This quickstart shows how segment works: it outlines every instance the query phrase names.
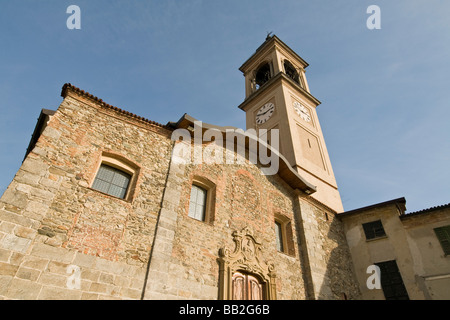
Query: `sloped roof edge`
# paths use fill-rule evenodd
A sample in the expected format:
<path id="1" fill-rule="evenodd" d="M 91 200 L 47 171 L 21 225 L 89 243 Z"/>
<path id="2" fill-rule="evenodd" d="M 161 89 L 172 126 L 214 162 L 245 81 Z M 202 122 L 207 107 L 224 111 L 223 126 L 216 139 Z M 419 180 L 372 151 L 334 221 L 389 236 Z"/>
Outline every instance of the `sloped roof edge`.
<path id="1" fill-rule="evenodd" d="M 243 135 L 249 139 L 245 139 L 245 147 L 249 149 L 250 140 L 253 140 L 267 147 L 267 149 L 274 153 L 280 160 L 278 174 L 285 182 L 295 190 L 299 189 L 307 194 L 311 194 L 317 191 L 316 187 L 307 181 L 294 170 L 290 165 L 287 159 L 277 150 L 273 148 L 264 141 L 246 131 L 234 131 L 236 135 Z M 173 127 L 193 130 L 194 122 L 201 121 L 185 113 L 176 123 L 172 123 Z M 222 135 L 226 135 L 228 130 L 237 130 L 238 128 L 230 126 L 219 126 L 202 122 L 202 132 L 211 129 L 220 131 Z"/>
<path id="2" fill-rule="evenodd" d="M 167 129 L 172 130 L 179 128 L 187 128 L 195 122 L 200 121 L 186 113 L 176 122 L 169 122 L 165 125 L 156 122 L 137 115 L 106 103 L 101 99 L 67 82 L 62 88 L 61 95 L 64 99 L 66 97 L 69 91 L 71 91 L 75 93 L 88 98 L 100 104 L 104 107 L 113 110 L 122 114 L 141 121 Z M 270 151 L 275 153 L 280 160 L 279 165 L 278 175 L 294 189 L 299 189 L 309 195 L 317 191 L 316 187 L 307 181 L 296 172 L 289 164 L 286 158 L 276 150 L 269 146 L 264 141 L 260 140 L 255 136 L 246 134 L 249 139 L 246 139 L 246 148 L 248 149 L 249 140 L 252 139 L 265 145 Z M 230 126 L 219 126 L 201 122 L 203 130 L 214 129 L 226 134 L 226 130 L 237 130 L 238 128 Z M 239 135 L 239 131 L 235 131 Z"/>
<path id="3" fill-rule="evenodd" d="M 404 214 L 399 218 L 403 219 L 411 217 L 416 216 L 433 213 L 434 212 L 442 210 L 448 208 L 450 208 L 450 203 L 442 205 L 428 208 L 413 212 Z"/>
<path id="4" fill-rule="evenodd" d="M 404 197 L 400 197 L 402 198 L 399 198 L 383 202 L 363 207 L 352 210 L 342 212 L 344 213 L 339 213 L 338 216 L 343 217 L 365 212 L 366 211 L 382 207 L 391 205 L 395 205 L 400 208 L 401 208 L 401 212 L 405 211 L 406 200 Z"/>
<path id="5" fill-rule="evenodd" d="M 64 99 L 66 97 L 69 90 L 74 92 L 80 95 L 88 98 L 100 104 L 105 108 L 113 110 L 122 114 L 141 121 L 154 125 L 164 128 L 168 129 L 168 126 L 159 123 L 145 118 L 119 108 L 106 103 L 101 99 L 77 87 L 76 87 L 69 83 L 66 83 L 62 88 L 61 95 Z"/>

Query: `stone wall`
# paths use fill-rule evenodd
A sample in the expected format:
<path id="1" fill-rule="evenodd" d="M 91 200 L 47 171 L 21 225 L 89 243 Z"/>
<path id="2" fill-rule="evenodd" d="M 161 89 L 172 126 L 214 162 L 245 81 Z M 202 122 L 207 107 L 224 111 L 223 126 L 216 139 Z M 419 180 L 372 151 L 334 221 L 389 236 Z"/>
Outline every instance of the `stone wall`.
<path id="1" fill-rule="evenodd" d="M 322 205 L 305 195 L 299 195 L 277 176 L 264 176 L 256 165 L 247 162 L 241 165 L 172 165 L 167 190 L 171 196 L 167 198 L 167 210 L 162 210 L 161 217 L 165 221 L 162 233 L 162 238 L 165 245 L 154 249 L 158 251 L 156 258 L 152 257 L 149 278 L 157 281 L 147 285 L 146 298 L 171 299 L 187 298 L 192 299 L 217 299 L 222 284 L 219 275 L 218 255 L 221 248 L 234 249 L 232 232 L 250 228 L 262 244 L 262 257 L 265 262 L 273 263 L 276 276 L 276 289 L 277 299 L 360 299 L 359 288 L 354 276 L 351 258 L 341 223 L 330 209 L 327 214 Z M 198 179 L 210 181 L 215 187 L 216 200 L 213 219 L 206 222 L 198 221 L 188 216 L 191 185 Z M 289 226 L 294 245 L 290 253 L 277 252 L 274 222 L 276 216 L 291 222 Z"/>
<path id="2" fill-rule="evenodd" d="M 295 222 L 293 206 L 293 192 L 278 176 L 264 176 L 255 165 L 248 163 L 244 165 L 179 165 L 169 177 L 168 189 L 165 191 L 171 193 L 170 201 L 176 202 L 172 209 L 161 213 L 162 218 L 166 212 L 172 222 L 166 230 L 170 229 L 170 250 L 157 261 L 152 257 L 149 278 L 168 279 L 159 284 L 149 284 L 146 294 L 148 298 L 164 298 L 217 299 L 219 291 L 219 249 L 223 247 L 234 248 L 232 233 L 247 227 L 252 230 L 263 245 L 262 252 L 263 260 L 274 263 L 277 276 L 277 299 L 306 299 L 298 250 L 296 247 L 293 255 L 277 252 L 274 224 L 275 213 Z M 205 222 L 196 220 L 188 216 L 191 185 L 196 178 L 206 179 L 214 183 L 216 190 L 215 215 L 213 221 Z M 161 274 L 161 265 L 165 265 L 165 273 Z M 294 242 L 297 243 L 296 232 L 294 225 Z M 156 263 L 158 267 L 152 267 Z"/>
<path id="3" fill-rule="evenodd" d="M 344 293 L 350 298 L 357 298 L 349 256 L 341 225 L 330 211 L 326 220 L 323 207 L 305 195 L 300 195 L 278 176 L 264 176 L 259 167 L 247 161 L 238 165 L 221 164 L 182 165 L 171 162 L 172 147 L 171 130 L 106 105 L 98 99 L 77 90 L 67 89 L 65 98 L 0 200 L 0 299 L 218 299 L 222 284 L 219 278 L 219 249 L 234 249 L 233 232 L 249 229 L 261 245 L 261 265 L 273 265 L 276 299 L 310 299 L 314 298 L 337 299 Z M 104 154 L 126 160 L 136 167 L 136 188 L 126 201 L 90 189 Z M 213 207 L 214 214 L 206 223 L 188 217 L 191 185 L 197 178 L 214 184 L 215 196 Z M 276 248 L 275 217 L 286 221 L 287 252 L 278 252 Z"/>
<path id="4" fill-rule="evenodd" d="M 147 265 L 167 174 L 172 144 L 169 130 L 134 119 L 113 110 L 105 108 L 86 97 L 70 91 L 43 132 L 36 146 L 26 159 L 0 201 L 0 297 L 15 299 L 117 299 L 140 299 L 143 289 Z M 94 178 L 102 155 L 106 151 L 117 154 L 140 166 L 137 188 L 132 201 L 126 201 L 103 194 L 89 188 Z M 71 264 L 80 268 L 81 283 L 78 290 L 69 290 L 67 284 L 75 275 Z"/>
<path id="5" fill-rule="evenodd" d="M 299 197 L 299 201 L 301 216 L 299 220 L 302 225 L 304 237 L 302 247 L 307 258 L 310 273 L 309 284 L 309 296 L 313 299 L 349 299 L 353 300 L 361 297 L 358 284 L 355 278 L 350 251 L 346 241 L 343 225 L 339 218 L 334 214 L 332 210 L 321 204 L 309 197 Z"/>

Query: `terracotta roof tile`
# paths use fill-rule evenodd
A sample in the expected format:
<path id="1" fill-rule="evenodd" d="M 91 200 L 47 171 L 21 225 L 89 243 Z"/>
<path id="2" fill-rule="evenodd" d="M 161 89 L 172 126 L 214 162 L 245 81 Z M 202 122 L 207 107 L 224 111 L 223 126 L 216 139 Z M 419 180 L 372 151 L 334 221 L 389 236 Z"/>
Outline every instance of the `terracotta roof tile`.
<path id="1" fill-rule="evenodd" d="M 434 211 L 445 209 L 450 207 L 450 203 L 446 204 L 429 208 L 413 212 L 409 213 L 405 213 L 402 217 L 403 218 L 411 216 L 414 216 L 422 214 L 430 213 Z"/>

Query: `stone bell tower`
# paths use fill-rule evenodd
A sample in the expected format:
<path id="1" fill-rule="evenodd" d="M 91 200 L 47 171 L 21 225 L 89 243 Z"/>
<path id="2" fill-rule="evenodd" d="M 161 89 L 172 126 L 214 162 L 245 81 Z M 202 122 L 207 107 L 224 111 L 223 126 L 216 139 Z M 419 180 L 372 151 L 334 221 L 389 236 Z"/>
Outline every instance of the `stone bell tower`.
<path id="1" fill-rule="evenodd" d="M 317 187 L 317 191 L 311 196 L 338 213 L 344 211 L 319 121 L 316 108 L 321 102 L 310 93 L 304 70 L 309 65 L 305 61 L 275 35 L 268 36 L 266 40 L 246 62 L 239 69 L 245 75 L 245 86 L 246 98 L 238 107 L 246 112 L 246 127 L 256 129 L 268 129 L 267 140 L 270 144 L 270 130 L 279 129 L 279 150 L 286 158 L 294 169 L 305 179 Z"/>

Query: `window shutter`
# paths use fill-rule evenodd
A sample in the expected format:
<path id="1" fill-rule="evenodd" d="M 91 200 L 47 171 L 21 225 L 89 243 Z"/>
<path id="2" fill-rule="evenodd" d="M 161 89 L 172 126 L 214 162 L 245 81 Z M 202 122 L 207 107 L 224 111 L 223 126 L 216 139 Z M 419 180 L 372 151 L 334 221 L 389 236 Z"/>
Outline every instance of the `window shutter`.
<path id="1" fill-rule="evenodd" d="M 435 228 L 434 230 L 437 237 L 441 245 L 445 255 L 450 255 L 450 226 L 444 226 L 446 227 Z"/>
<path id="2" fill-rule="evenodd" d="M 381 284 L 386 300 L 409 300 L 409 297 L 405 287 L 399 270 L 396 261 L 390 261 L 375 263 L 380 269 Z"/>
<path id="3" fill-rule="evenodd" d="M 375 239 L 376 238 L 386 236 L 383 226 L 380 219 L 376 221 L 370 222 L 369 223 L 365 223 L 362 225 L 364 230 L 365 235 L 367 240 Z"/>

